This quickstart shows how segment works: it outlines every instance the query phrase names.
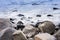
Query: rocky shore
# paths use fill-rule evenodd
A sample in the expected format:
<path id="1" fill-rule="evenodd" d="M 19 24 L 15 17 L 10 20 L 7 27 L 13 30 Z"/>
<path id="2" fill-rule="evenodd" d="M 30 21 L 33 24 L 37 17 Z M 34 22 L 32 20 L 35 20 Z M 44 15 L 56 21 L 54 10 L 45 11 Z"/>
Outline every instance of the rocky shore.
<path id="1" fill-rule="evenodd" d="M 59 25 L 57 29 L 56 25 L 52 22 L 50 21 L 45 21 L 36 23 L 35 25 L 31 24 L 23 25 L 25 24 L 21 21 L 18 21 L 16 25 L 15 26 L 13 22 L 11 22 L 15 19 L 7 18 L 0 18 L 0 40 L 60 40 L 60 27 Z"/>

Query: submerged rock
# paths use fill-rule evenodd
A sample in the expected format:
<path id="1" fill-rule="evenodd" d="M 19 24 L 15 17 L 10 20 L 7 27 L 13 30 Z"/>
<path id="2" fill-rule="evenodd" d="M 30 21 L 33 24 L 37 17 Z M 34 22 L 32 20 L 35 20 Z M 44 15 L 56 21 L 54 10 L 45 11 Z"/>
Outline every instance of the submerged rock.
<path id="1" fill-rule="evenodd" d="M 47 17 L 53 17 L 53 15 L 49 14 L 48 13 Z"/>
<path id="2" fill-rule="evenodd" d="M 13 33 L 13 40 L 27 40 L 27 39 L 23 32 L 19 30 Z"/>
<path id="3" fill-rule="evenodd" d="M 36 17 L 41 17 L 41 15 L 36 15 Z"/>
<path id="4" fill-rule="evenodd" d="M 47 33 L 40 33 L 36 35 L 35 34 L 34 40 L 55 40 L 57 39 L 53 36 Z"/>
<path id="5" fill-rule="evenodd" d="M 21 14 L 18 14 L 19 15 L 16 15 L 20 17 L 25 15 Z"/>
<path id="6" fill-rule="evenodd" d="M 54 7 L 53 10 L 58 10 L 60 8 Z"/>
<path id="7" fill-rule="evenodd" d="M 16 29 L 18 30 L 19 29 L 23 30 L 24 26 L 25 27 L 22 21 L 18 21 Z"/>
<path id="8" fill-rule="evenodd" d="M 34 5 L 38 5 L 40 4 L 34 3 L 31 4 Z"/>
<path id="9" fill-rule="evenodd" d="M 39 24 L 38 28 L 39 28 L 41 32 L 46 33 L 46 32 L 51 34 L 54 33 L 55 29 L 55 25 L 50 21 L 45 21 L 41 24 Z"/>

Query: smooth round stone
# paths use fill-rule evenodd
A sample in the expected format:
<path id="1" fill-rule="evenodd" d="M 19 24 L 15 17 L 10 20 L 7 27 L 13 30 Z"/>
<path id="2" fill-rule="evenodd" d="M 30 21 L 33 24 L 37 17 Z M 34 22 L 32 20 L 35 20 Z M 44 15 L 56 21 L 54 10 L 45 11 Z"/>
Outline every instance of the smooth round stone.
<path id="1" fill-rule="evenodd" d="M 27 40 L 26 36 L 24 34 L 21 30 L 19 30 L 13 33 L 13 40 Z"/>
<path id="2" fill-rule="evenodd" d="M 38 25 L 39 30 L 44 33 L 52 33 L 50 34 L 54 33 L 55 29 L 55 25 L 50 21 L 44 21 L 43 23 Z"/>
<path id="3" fill-rule="evenodd" d="M 28 38 L 33 37 L 36 33 L 38 29 L 37 29 L 32 26 L 28 24 L 27 24 L 23 30 L 24 33 Z"/>
<path id="4" fill-rule="evenodd" d="M 40 33 L 36 35 L 35 34 L 34 40 L 55 40 L 57 39 L 53 36 L 47 33 Z"/>

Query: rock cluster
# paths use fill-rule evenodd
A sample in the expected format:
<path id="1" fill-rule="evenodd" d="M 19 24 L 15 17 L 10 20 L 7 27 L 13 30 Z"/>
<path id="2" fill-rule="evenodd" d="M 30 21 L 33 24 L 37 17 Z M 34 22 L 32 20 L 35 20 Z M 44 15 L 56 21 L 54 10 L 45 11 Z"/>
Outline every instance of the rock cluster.
<path id="1" fill-rule="evenodd" d="M 0 40 L 60 40 L 60 29 L 56 30 L 56 27 L 53 22 L 49 21 L 45 21 L 37 23 L 36 22 L 36 26 L 35 24 L 34 26 L 30 24 L 24 25 L 24 23 L 20 21 L 18 23 L 17 21 L 16 28 L 13 27 L 13 23 L 12 25 L 10 21 L 12 20 L 6 19 L 1 18 L 0 21 Z"/>

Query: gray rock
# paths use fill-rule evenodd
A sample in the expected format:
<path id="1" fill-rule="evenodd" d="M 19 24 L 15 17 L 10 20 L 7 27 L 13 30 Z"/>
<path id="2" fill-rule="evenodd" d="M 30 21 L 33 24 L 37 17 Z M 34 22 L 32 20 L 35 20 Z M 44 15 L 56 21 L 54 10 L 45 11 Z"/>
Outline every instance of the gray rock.
<path id="1" fill-rule="evenodd" d="M 34 26 L 32 26 L 28 24 L 27 24 L 23 30 L 24 33 L 28 38 L 33 37 L 36 33 L 38 29 L 33 27 Z"/>
<path id="2" fill-rule="evenodd" d="M 45 21 L 41 24 L 39 24 L 38 28 L 39 28 L 41 32 L 46 33 L 47 32 L 48 33 L 52 33 L 50 34 L 54 33 L 55 29 L 55 25 L 51 22 L 49 21 Z"/>
<path id="3" fill-rule="evenodd" d="M 53 36 L 47 33 L 40 33 L 36 35 L 35 34 L 34 40 L 55 40 L 57 39 Z"/>
<path id="4" fill-rule="evenodd" d="M 58 30 L 54 35 L 57 39 L 58 40 L 60 40 L 60 30 Z"/>
<path id="5" fill-rule="evenodd" d="M 13 33 L 13 40 L 27 40 L 27 39 L 23 32 L 19 30 Z"/>
<path id="6" fill-rule="evenodd" d="M 0 18 L 0 31 L 8 27 L 12 27 L 12 25 L 9 19 L 4 18 Z"/>
<path id="7" fill-rule="evenodd" d="M 12 34 L 17 30 L 14 29 L 9 27 L 4 29 L 0 32 L 0 40 L 12 40 L 13 39 L 12 35 L 13 36 Z"/>

